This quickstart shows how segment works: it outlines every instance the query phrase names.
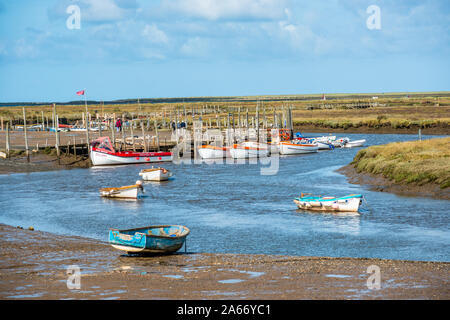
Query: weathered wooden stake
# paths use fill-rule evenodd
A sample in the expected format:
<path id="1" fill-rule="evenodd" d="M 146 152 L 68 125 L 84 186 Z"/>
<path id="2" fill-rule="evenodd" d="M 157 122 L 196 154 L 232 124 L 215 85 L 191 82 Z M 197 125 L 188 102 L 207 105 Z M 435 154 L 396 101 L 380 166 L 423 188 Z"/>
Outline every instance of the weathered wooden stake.
<path id="1" fill-rule="evenodd" d="M 43 111 L 41 109 L 42 124 L 42 131 L 45 131 L 45 120 Z"/>
<path id="2" fill-rule="evenodd" d="M 154 122 L 155 130 L 156 140 L 157 146 L 157 150 L 160 151 L 159 135 L 158 130 L 156 118 Z"/>
<path id="3" fill-rule="evenodd" d="M 75 159 L 77 158 L 77 149 L 76 142 L 76 138 L 77 137 L 73 136 L 74 153 Z"/>
<path id="4" fill-rule="evenodd" d="M 58 164 L 60 163 L 60 144 L 58 128 L 58 117 L 55 113 L 55 121 L 56 127 L 54 128 L 55 130 L 55 147 L 57 152 Z"/>
<path id="5" fill-rule="evenodd" d="M 147 142 L 146 140 L 144 128 L 143 122 L 141 120 L 141 126 L 142 134 L 143 142 L 144 152 L 148 152 Z"/>
<path id="6" fill-rule="evenodd" d="M 6 153 L 8 159 L 10 156 L 10 124 L 9 121 L 6 125 Z"/>
<path id="7" fill-rule="evenodd" d="M 133 120 L 131 120 L 130 133 L 131 133 L 132 141 L 132 148 L 135 153 L 136 150 L 135 145 L 135 141 L 133 129 Z"/>
<path id="8" fill-rule="evenodd" d="M 25 147 L 27 158 L 27 162 L 30 162 L 30 157 L 28 144 L 27 135 L 27 131 L 26 114 L 25 107 L 23 107 L 23 112 L 24 126 L 23 126 L 25 142 Z"/>
<path id="9" fill-rule="evenodd" d="M 114 121 L 110 124 L 112 135 L 112 143 L 114 148 L 116 147 L 115 134 L 115 130 L 116 130 L 115 128 Z"/>

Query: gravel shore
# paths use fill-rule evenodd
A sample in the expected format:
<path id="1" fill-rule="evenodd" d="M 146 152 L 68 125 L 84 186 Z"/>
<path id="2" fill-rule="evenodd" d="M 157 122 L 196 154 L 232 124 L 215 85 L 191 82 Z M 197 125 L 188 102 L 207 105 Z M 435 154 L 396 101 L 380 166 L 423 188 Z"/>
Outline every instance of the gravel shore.
<path id="1" fill-rule="evenodd" d="M 204 253 L 184 252 L 184 247 L 179 253 L 172 255 L 146 257 L 128 256 L 114 249 L 106 243 L 90 239 L 72 236 L 68 237 L 24 228 L 0 225 L 0 299 L 173 299 L 267 299 L 276 300 L 311 299 L 450 299 L 449 277 L 450 263 L 351 258 L 314 257 Z M 80 288 L 69 289 L 67 283 L 70 276 L 66 269 L 74 264 L 80 268 Z M 367 273 L 369 265 L 380 269 L 380 289 L 368 289 L 368 279 L 376 273 Z"/>

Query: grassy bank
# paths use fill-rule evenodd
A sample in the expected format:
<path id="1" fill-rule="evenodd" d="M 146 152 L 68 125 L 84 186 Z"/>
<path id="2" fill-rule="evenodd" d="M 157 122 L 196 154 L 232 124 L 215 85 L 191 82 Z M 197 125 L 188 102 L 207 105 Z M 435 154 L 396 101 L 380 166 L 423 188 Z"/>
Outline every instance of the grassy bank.
<path id="1" fill-rule="evenodd" d="M 358 173 L 365 173 L 378 174 L 396 183 L 405 185 L 412 184 L 420 186 L 432 183 L 443 189 L 450 187 L 450 137 L 419 141 L 403 142 L 398 142 L 380 146 L 373 146 L 359 151 L 351 164 L 355 168 Z"/>

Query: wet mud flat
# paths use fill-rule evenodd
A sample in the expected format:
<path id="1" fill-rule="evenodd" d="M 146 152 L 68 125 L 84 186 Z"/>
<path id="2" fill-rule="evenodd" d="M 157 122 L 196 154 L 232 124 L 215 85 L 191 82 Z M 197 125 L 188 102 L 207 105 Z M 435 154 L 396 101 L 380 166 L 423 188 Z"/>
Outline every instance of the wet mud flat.
<path id="1" fill-rule="evenodd" d="M 23 154 L 6 159 L 0 158 L 0 174 L 23 173 L 38 172 L 78 168 L 87 168 L 91 166 L 90 160 L 85 156 L 61 155 L 59 159 L 56 155 L 46 154 L 42 152 L 30 152 L 30 162 L 28 162 L 27 157 Z"/>
<path id="2" fill-rule="evenodd" d="M 450 299 L 450 289 L 448 278 L 450 263 L 372 259 L 262 255 L 193 253 L 181 251 L 173 255 L 140 257 L 124 255 L 107 244 L 91 239 L 72 236 L 68 237 L 34 230 L 22 229 L 0 224 L 0 299 L 270 299 L 279 300 L 302 299 Z M 376 283 L 369 279 L 376 274 L 366 272 L 371 265 L 371 270 L 379 268 L 380 289 L 376 289 Z M 79 289 L 73 277 L 73 266 L 79 267 L 80 273 Z M 66 272 L 71 265 L 71 272 Z"/>

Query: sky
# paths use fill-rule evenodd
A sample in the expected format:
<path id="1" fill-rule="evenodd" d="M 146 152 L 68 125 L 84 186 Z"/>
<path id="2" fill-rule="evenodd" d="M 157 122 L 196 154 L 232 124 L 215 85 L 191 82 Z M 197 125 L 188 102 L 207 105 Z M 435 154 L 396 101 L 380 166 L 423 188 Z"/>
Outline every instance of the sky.
<path id="1" fill-rule="evenodd" d="M 98 100 L 175 97 L 270 95 L 329 93 L 361 93 L 444 91 L 450 90 L 450 0 L 326 0 L 322 1 L 264 0 L 0 0 L 0 102 L 64 102 L 78 100 L 77 91 L 85 89 L 87 99 Z"/>

